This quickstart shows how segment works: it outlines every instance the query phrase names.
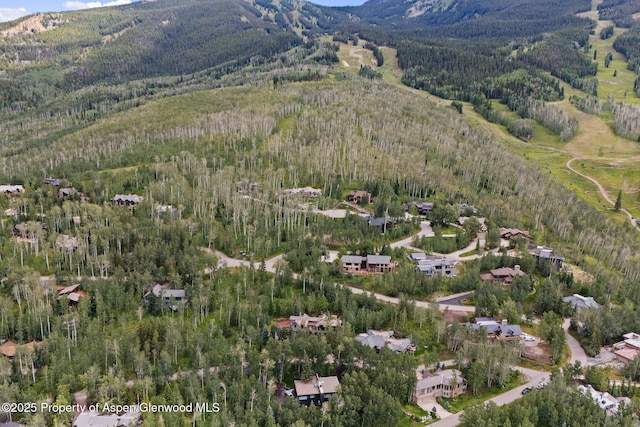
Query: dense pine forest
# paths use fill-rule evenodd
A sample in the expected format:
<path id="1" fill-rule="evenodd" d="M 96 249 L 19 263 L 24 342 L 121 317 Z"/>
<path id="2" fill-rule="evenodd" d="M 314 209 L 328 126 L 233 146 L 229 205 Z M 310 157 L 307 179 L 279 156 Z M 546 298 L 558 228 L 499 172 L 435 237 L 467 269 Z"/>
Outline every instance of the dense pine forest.
<path id="1" fill-rule="evenodd" d="M 0 345 L 16 344 L 0 356 L 0 402 L 106 403 L 114 405 L 216 403 L 218 411 L 147 412 L 142 416 L 144 426 L 304 426 L 421 425 L 435 415 L 415 405 L 417 370 L 456 365 L 478 403 L 528 382 L 520 371 L 525 345 L 491 341 L 464 323 L 477 315 L 507 320 L 539 335 L 548 363 L 524 362 L 524 368 L 547 369 L 550 384 L 505 407 L 472 406 L 463 398 L 437 402 L 462 414 L 462 425 L 633 425 L 639 414 L 633 388 L 617 388 L 615 381 L 639 381 L 638 359 L 616 371 L 570 364 L 563 320 L 590 357 L 640 327 L 640 267 L 636 229 L 621 213 L 635 192 L 632 174 L 610 210 L 591 200 L 513 146 L 527 151 L 543 135 L 550 151 L 572 150 L 586 117 L 603 117 L 615 137 L 635 145 L 640 137 L 637 105 L 598 93 L 601 78 L 592 46 L 598 23 L 584 16 L 591 2 L 465 1 L 418 3 L 370 1 L 363 6 L 331 9 L 295 1 L 157 1 L 84 11 L 35 15 L 0 25 L 0 276 Z M 636 74 L 638 25 L 625 17 L 638 13 L 635 2 L 605 1 L 591 11 L 615 27 L 599 34 Z M 323 406 L 306 406 L 290 395 L 296 381 L 336 375 L 341 387 Z M 461 253 L 456 275 L 428 277 L 407 260 L 414 248 L 437 254 Z M 0 423 L 11 420 L 30 426 L 69 426 L 76 414 L 69 412 L 3 410 Z M 340 256 L 389 255 L 396 263 L 394 273 L 344 274 Z M 612 418 L 575 389 L 579 383 L 598 385 L 632 402 Z M 354 338 L 370 330 L 392 330 L 395 337 L 411 339 L 412 353 L 370 348 Z M 341 320 L 321 333 L 282 327 L 283 319 L 304 314 Z M 552 246 L 574 270 L 557 270 L 527 252 L 528 243 Z M 458 317 L 440 309 L 434 297 L 467 291 L 471 310 Z M 578 292 L 607 305 L 597 314 L 572 309 L 562 298 Z M 523 272 L 508 286 L 481 280 L 481 274 L 501 267 Z M 528 230 L 530 240 L 516 239 L 501 249 L 501 228 Z M 354 189 L 368 192 L 372 203 L 345 204 Z M 427 217 L 410 204 L 419 201 L 434 204 Z M 363 288 L 394 300 L 358 293 Z M 433 235 L 420 235 L 427 219 Z"/>

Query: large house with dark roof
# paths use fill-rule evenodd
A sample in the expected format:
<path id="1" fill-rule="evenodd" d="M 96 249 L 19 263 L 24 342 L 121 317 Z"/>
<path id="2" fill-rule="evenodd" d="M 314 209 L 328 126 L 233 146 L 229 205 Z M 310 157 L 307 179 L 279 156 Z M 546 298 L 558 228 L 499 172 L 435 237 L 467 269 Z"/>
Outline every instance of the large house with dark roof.
<path id="1" fill-rule="evenodd" d="M 546 262 L 557 271 L 561 269 L 564 261 L 564 257 L 557 255 L 553 254 L 553 249 L 549 247 L 532 245 L 529 248 L 529 252 L 536 260 L 538 266 Z"/>
<path id="2" fill-rule="evenodd" d="M 523 331 L 519 325 L 509 325 L 505 319 L 500 323 L 493 318 L 487 317 L 475 318 L 475 323 L 467 323 L 467 326 L 470 331 L 477 331 L 482 329 L 482 330 L 486 331 L 488 339 L 510 341 L 520 341 L 523 335 Z"/>
<path id="3" fill-rule="evenodd" d="M 403 205 L 403 207 L 405 211 L 409 211 L 412 206 L 416 206 L 415 207 L 419 215 L 426 215 L 432 211 L 434 206 L 434 202 L 426 202 L 412 201 L 414 202 L 407 203 Z"/>
<path id="4" fill-rule="evenodd" d="M 531 241 L 530 232 L 512 228 L 500 228 L 499 230 L 501 235 L 501 239 L 510 240 L 518 238 L 522 238 L 528 241 Z"/>
<path id="5" fill-rule="evenodd" d="M 186 301 L 186 291 L 183 289 L 171 289 L 166 286 L 159 284 L 155 284 L 151 291 L 146 293 L 144 297 L 146 301 L 151 294 L 163 301 L 164 305 L 171 309 L 174 312 L 178 310 L 178 306 L 181 301 Z"/>

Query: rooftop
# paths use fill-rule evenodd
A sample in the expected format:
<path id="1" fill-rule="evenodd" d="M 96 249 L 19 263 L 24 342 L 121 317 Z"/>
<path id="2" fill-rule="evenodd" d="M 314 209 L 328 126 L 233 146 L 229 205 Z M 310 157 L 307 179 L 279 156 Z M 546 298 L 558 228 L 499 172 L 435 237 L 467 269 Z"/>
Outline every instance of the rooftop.
<path id="1" fill-rule="evenodd" d="M 308 396 L 320 394 L 331 394 L 337 392 L 340 386 L 339 379 L 335 376 L 321 377 L 316 374 L 316 377 L 308 381 L 298 380 L 294 380 L 294 385 L 297 396 Z"/>
<path id="2" fill-rule="evenodd" d="M 365 345 L 378 350 L 387 347 L 391 350 L 397 352 L 403 352 L 410 351 L 412 348 L 411 340 L 407 338 L 393 338 L 394 332 L 393 330 L 383 331 L 369 330 L 365 333 L 358 334 L 355 338 L 364 345 Z"/>
<path id="3" fill-rule="evenodd" d="M 134 425 L 140 417 L 140 412 L 128 412 L 121 415 L 113 414 L 115 415 L 110 415 L 100 414 L 96 412 L 82 412 L 78 417 L 73 424 L 73 427 L 117 427 Z"/>
<path id="4" fill-rule="evenodd" d="M 585 297 L 579 294 L 572 294 L 574 295 L 564 297 L 563 300 L 564 302 L 569 303 L 575 308 L 601 308 L 602 306 L 596 302 L 592 297 Z"/>
<path id="5" fill-rule="evenodd" d="M 465 380 L 460 371 L 455 369 L 448 369 L 446 370 L 439 370 L 432 374 L 425 374 L 424 378 L 417 381 L 416 386 L 416 390 L 420 390 L 434 387 L 438 385 L 451 385 L 454 378 L 455 377 L 458 384 L 463 384 Z"/>

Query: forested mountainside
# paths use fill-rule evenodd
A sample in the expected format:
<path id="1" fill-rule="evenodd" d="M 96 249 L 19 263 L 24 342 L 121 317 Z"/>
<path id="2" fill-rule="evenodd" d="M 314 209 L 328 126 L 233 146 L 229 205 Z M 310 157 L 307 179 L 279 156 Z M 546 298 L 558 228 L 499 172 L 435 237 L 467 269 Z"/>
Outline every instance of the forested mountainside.
<path id="1" fill-rule="evenodd" d="M 119 82 L 143 77 L 184 74 L 208 68 L 236 69 L 253 61 L 263 61 L 300 43 L 300 37 L 264 18 L 259 10 L 242 1 L 184 1 L 140 2 L 129 6 L 60 14 L 48 14 L 25 19 L 26 32 L 7 32 L 5 48 L 2 57 L 3 68 L 20 69 L 20 75 L 27 80 L 45 66 L 48 73 L 36 76 L 60 89 L 75 88 L 102 81 Z M 30 26 L 44 31 L 29 31 Z M 34 20 L 42 24 L 34 27 Z"/>
<path id="2" fill-rule="evenodd" d="M 636 7 L 625 1 L 604 2 L 598 10 L 587 2 L 475 1 L 372 1 L 361 7 L 330 9 L 296 1 L 162 0 L 78 12 L 36 15 L 0 25 L 0 401 L 16 405 L 0 408 L 0 424 L 11 419 L 28 426 L 68 426 L 79 415 L 73 411 L 31 410 L 29 405 L 104 404 L 211 404 L 211 411 L 152 411 L 141 414 L 143 426 L 305 426 L 420 425 L 441 413 L 417 406 L 418 382 L 428 372 L 455 364 L 471 398 L 447 398 L 436 403 L 455 412 L 510 390 L 545 375 L 550 382 L 509 408 L 472 408 L 461 418 L 464 425 L 560 425 L 584 421 L 585 425 L 631 426 L 640 413 L 637 399 L 610 415 L 574 389 L 582 381 L 618 397 L 633 397 L 640 358 L 623 367 L 581 369 L 575 347 L 568 349 L 563 320 L 591 357 L 640 327 L 640 249 L 633 218 L 637 179 L 634 168 L 639 128 L 634 89 L 637 28 L 593 21 L 599 14 L 629 25 L 622 16 Z M 522 362 L 528 344 L 472 331 L 473 313 L 521 324 L 542 354 L 536 361 Z M 455 263 L 454 273 L 427 276 L 408 260 L 417 247 Z M 335 375 L 341 386 L 323 406 L 300 404 L 296 380 L 318 389 Z M 340 256 L 391 257 L 394 272 L 345 272 Z M 373 328 L 410 341 L 407 352 L 360 344 Z M 601 311 L 576 311 L 562 296 L 580 293 L 601 302 Z M 568 267 L 559 269 L 531 253 L 528 245 L 550 245 Z M 587 173 L 620 192 L 608 209 Z M 465 293 L 458 312 L 441 311 L 436 296 Z M 498 268 L 518 272 L 509 286 L 481 278 Z M 601 75 L 604 60 L 625 78 L 612 83 Z M 344 203 L 356 189 L 371 203 Z M 521 237 L 503 243 L 500 227 Z M 630 93 L 601 93 L 616 84 Z M 325 327 L 306 328 L 309 315 Z M 583 171 L 578 179 L 566 178 L 574 170 Z M 360 295 L 362 289 L 386 295 Z"/>

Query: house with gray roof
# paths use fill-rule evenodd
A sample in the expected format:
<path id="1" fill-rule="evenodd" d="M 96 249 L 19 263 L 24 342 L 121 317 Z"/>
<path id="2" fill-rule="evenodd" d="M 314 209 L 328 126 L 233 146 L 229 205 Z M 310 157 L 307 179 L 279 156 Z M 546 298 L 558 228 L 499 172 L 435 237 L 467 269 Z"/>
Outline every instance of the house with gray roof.
<path id="1" fill-rule="evenodd" d="M 0 193 L 4 193 L 14 195 L 25 191 L 24 186 L 22 185 L 0 185 Z"/>
<path id="2" fill-rule="evenodd" d="M 476 321 L 476 323 L 467 323 L 467 326 L 470 331 L 477 331 L 482 329 L 486 332 L 489 339 L 497 340 L 498 339 L 506 341 L 520 341 L 523 335 L 523 331 L 519 325 L 509 325 L 505 319 L 500 323 L 491 318 L 478 318 L 482 321 Z"/>
<path id="3" fill-rule="evenodd" d="M 425 215 L 432 211 L 434 206 L 434 202 L 426 202 L 412 201 L 414 202 L 407 203 L 403 205 L 404 210 L 407 211 L 414 205 L 419 215 Z"/>
<path id="4" fill-rule="evenodd" d="M 423 378 L 418 380 L 416 384 L 416 388 L 414 396 L 414 402 L 418 402 L 421 398 L 432 397 L 437 397 L 454 398 L 467 392 L 467 382 L 460 371 L 455 369 L 449 369 L 447 370 L 439 370 L 432 374 L 427 372 L 423 373 Z"/>
<path id="5" fill-rule="evenodd" d="M 593 297 L 585 297 L 579 294 L 574 294 L 570 296 L 563 297 L 563 301 L 571 305 L 575 310 L 582 309 L 586 309 L 593 308 L 598 309 L 603 307 L 595 301 Z"/>
<path id="6" fill-rule="evenodd" d="M 114 205 L 132 207 L 137 204 L 142 202 L 144 199 L 144 197 L 133 194 L 128 194 L 124 195 L 120 194 L 116 194 L 112 200 Z"/>
<path id="7" fill-rule="evenodd" d="M 365 345 L 378 351 L 386 347 L 397 353 L 407 352 L 411 352 L 415 351 L 415 347 L 408 338 L 394 338 L 394 330 L 383 331 L 369 330 L 365 333 L 362 333 L 356 336 L 355 339 Z"/>
<path id="8" fill-rule="evenodd" d="M 145 300 L 151 293 L 162 300 L 164 304 L 168 307 L 173 311 L 177 311 L 179 303 L 186 300 L 186 291 L 183 289 L 171 289 L 165 286 L 159 284 L 155 284 L 150 293 L 145 294 Z"/>
<path id="9" fill-rule="evenodd" d="M 557 255 L 553 253 L 553 248 L 542 246 L 531 245 L 529 248 L 529 253 L 535 257 L 538 266 L 543 263 L 547 263 L 551 266 L 557 271 L 561 269 L 564 261 L 564 257 Z"/>
<path id="10" fill-rule="evenodd" d="M 447 277 L 455 277 L 458 272 L 455 268 L 453 262 L 444 257 L 433 256 L 422 253 L 413 253 L 409 255 L 409 260 L 416 264 L 415 270 L 422 272 L 429 277 L 433 277 L 437 274 Z"/>
<path id="11" fill-rule="evenodd" d="M 342 266 L 342 271 L 345 273 L 360 273 L 364 272 L 373 273 L 382 273 L 395 271 L 396 263 L 391 260 L 391 256 L 383 255 L 370 255 L 364 256 L 350 255 L 346 255 L 341 258 Z"/>
<path id="12" fill-rule="evenodd" d="M 121 415 L 114 414 L 112 415 L 101 414 L 97 412 L 88 412 L 81 412 L 71 426 L 76 427 L 127 427 L 141 425 L 141 416 L 140 412 L 128 412 Z"/>
<path id="13" fill-rule="evenodd" d="M 294 381 L 295 394 L 299 402 L 309 407 L 312 403 L 317 406 L 321 406 L 325 402 L 339 390 L 340 386 L 339 380 L 336 376 L 320 377 L 317 373 L 316 376 L 308 381 L 298 380 Z"/>

